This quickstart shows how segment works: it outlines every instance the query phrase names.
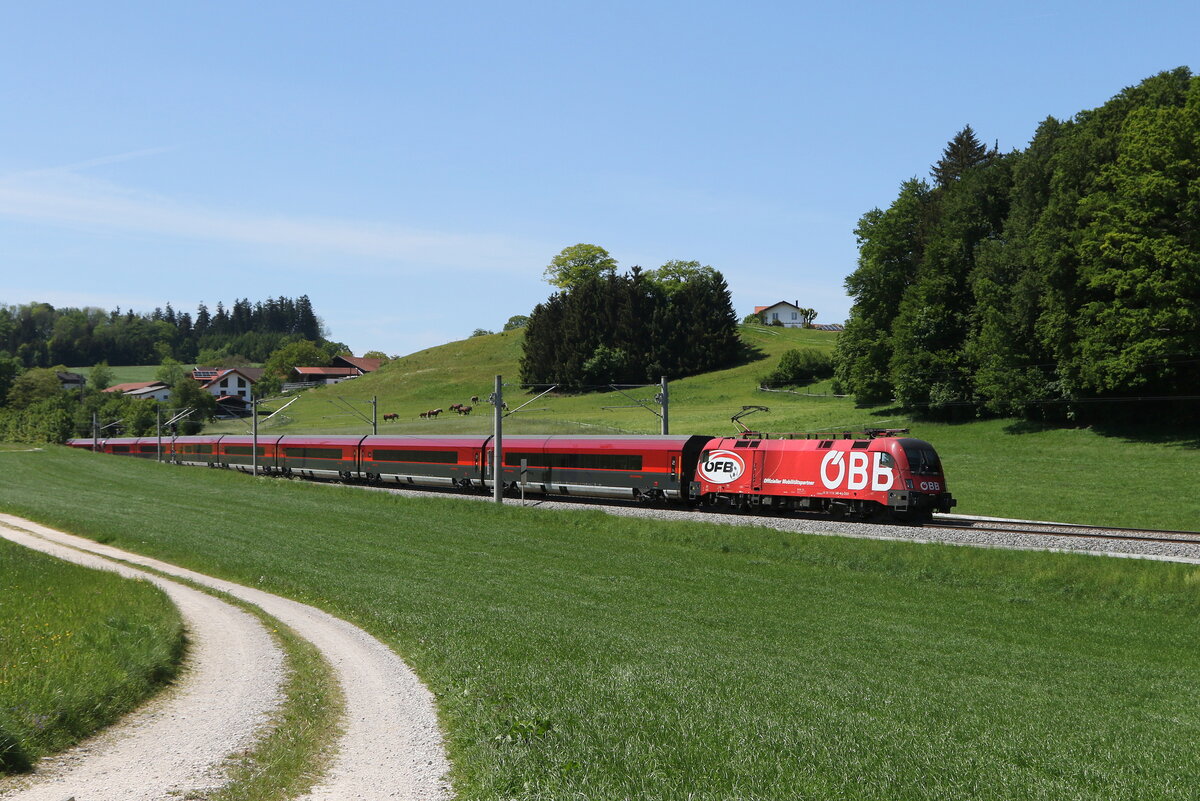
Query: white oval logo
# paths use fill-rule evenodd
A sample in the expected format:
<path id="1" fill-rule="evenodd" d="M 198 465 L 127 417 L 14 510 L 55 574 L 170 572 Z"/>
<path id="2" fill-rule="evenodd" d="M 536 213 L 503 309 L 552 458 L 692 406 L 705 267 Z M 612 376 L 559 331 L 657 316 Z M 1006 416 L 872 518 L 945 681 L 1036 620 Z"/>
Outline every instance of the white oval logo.
<path id="1" fill-rule="evenodd" d="M 741 456 L 729 450 L 716 450 L 708 453 L 705 459 L 700 465 L 699 471 L 701 476 L 710 483 L 721 484 L 733 482 L 743 474 L 745 466 Z"/>

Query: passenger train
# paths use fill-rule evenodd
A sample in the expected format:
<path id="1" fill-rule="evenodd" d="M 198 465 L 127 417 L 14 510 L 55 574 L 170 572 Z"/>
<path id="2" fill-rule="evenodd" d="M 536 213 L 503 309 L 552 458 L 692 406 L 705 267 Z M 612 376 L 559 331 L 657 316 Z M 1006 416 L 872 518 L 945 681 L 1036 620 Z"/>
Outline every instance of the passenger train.
<path id="1" fill-rule="evenodd" d="M 224 435 L 156 438 L 75 439 L 66 443 L 72 447 L 177 463 L 293 477 L 329 479 L 397 487 L 433 487 L 493 491 L 497 479 L 504 490 L 551 495 L 684 503 L 703 507 L 731 506 L 739 509 L 818 512 L 840 517 L 920 522 L 936 511 L 947 512 L 957 503 L 947 489 L 940 459 L 930 443 L 896 435 L 905 431 L 881 430 L 860 433 L 781 435 L 745 433 L 736 437 L 517 435 L 503 437 L 498 480 L 493 437 L 489 436 L 383 435 L 349 436 L 293 435 L 252 437 Z"/>

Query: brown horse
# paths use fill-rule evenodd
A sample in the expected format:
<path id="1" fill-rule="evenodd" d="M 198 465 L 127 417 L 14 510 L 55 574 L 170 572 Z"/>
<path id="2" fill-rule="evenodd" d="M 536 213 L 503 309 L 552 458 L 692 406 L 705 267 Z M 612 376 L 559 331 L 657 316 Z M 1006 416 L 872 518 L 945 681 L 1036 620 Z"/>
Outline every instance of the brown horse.
<path id="1" fill-rule="evenodd" d="M 396 421 L 399 417 L 399 413 L 385 413 L 383 416 L 384 421 Z"/>

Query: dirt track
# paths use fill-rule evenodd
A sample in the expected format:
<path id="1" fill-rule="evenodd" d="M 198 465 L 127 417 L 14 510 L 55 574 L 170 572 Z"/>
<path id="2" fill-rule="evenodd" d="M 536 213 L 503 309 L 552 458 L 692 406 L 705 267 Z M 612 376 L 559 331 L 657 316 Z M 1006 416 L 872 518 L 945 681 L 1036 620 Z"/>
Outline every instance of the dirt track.
<path id="1" fill-rule="evenodd" d="M 315 644 L 332 666 L 346 700 L 346 710 L 336 756 L 329 770 L 307 798 L 324 801 L 367 799 L 447 799 L 452 795 L 445 777 L 448 767 L 431 694 L 393 651 L 357 627 L 314 608 L 261 591 L 206 576 L 6 515 L 0 515 L 0 536 L 74 561 L 95 560 L 99 566 L 148 575 L 98 557 L 116 558 L 215 588 L 260 607 Z M 225 638 L 233 624 L 217 622 L 210 635 L 201 635 L 200 622 L 185 612 L 192 644 L 189 669 L 176 690 L 69 755 L 58 759 L 66 768 L 39 769 L 23 789 L 0 791 L 4 801 L 60 801 L 74 795 L 77 801 L 155 799 L 213 785 L 222 758 L 244 747 L 276 702 L 280 657 L 267 635 L 252 617 L 202 593 L 164 579 L 155 580 L 175 598 L 175 588 L 200 596 L 246 617 L 258 633 L 239 635 L 245 642 L 267 641 L 250 647 L 258 655 L 234 658 L 234 665 L 222 665 L 219 652 L 235 646 Z M 189 752 L 196 750 L 198 732 L 247 732 L 239 738 L 226 738 L 193 761 L 193 766 L 177 771 L 178 754 L 136 746 L 102 762 L 102 752 L 125 747 L 143 726 L 165 733 L 148 735 L 151 745 L 168 736 L 179 736 Z M 202 684 L 198 678 L 210 669 L 218 676 L 215 686 Z M 185 694 L 191 699 L 182 711 L 170 705 Z M 200 618 L 216 613 L 201 610 Z M 215 719 L 200 716 L 212 712 Z"/>

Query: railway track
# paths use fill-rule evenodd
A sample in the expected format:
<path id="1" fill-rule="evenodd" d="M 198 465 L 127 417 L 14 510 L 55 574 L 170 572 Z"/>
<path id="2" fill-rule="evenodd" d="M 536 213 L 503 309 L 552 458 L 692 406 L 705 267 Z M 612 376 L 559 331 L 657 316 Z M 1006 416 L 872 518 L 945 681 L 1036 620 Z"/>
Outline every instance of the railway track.
<path id="1" fill-rule="evenodd" d="M 972 518 L 948 515 L 938 515 L 933 522 L 923 524 L 923 528 L 973 531 L 1002 534 L 1039 535 L 1063 538 L 1081 538 L 1174 544 L 1200 545 L 1200 532 L 1093 526 L 1078 524 L 984 518 Z"/>

